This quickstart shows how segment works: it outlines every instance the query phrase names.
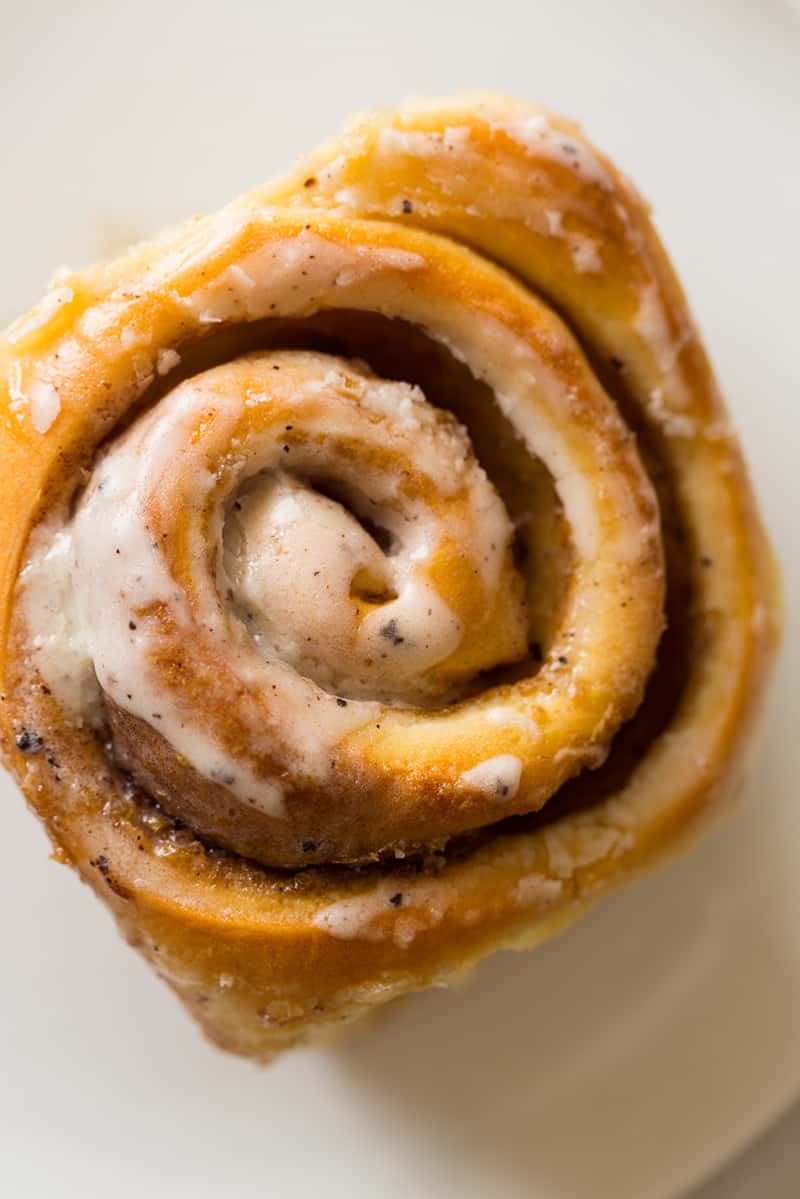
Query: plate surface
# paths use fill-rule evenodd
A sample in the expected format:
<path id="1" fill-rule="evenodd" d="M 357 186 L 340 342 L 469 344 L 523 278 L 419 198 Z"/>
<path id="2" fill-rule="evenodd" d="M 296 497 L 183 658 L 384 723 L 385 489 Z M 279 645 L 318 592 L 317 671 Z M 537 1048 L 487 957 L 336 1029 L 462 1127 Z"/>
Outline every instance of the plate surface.
<path id="1" fill-rule="evenodd" d="M 462 990 L 406 1000 L 338 1048 L 298 1052 L 263 1072 L 206 1048 L 171 996 L 119 939 L 106 913 L 67 871 L 48 861 L 45 838 L 7 778 L 0 779 L 4 852 L 0 881 L 5 950 L 1 993 L 0 1181 L 16 1197 L 273 1195 L 473 1199 L 675 1199 L 753 1136 L 800 1092 L 800 940 L 796 914 L 800 905 L 800 742 L 795 727 L 800 655 L 792 621 L 759 764 L 738 809 L 693 855 L 606 901 L 564 936 L 529 955 L 498 955 Z M 0 324 L 35 299 L 55 265 L 94 259 L 191 212 L 209 209 L 287 165 L 295 154 L 333 132 L 350 111 L 418 94 L 480 86 L 502 88 L 574 115 L 649 196 L 727 391 L 783 562 L 789 608 L 800 599 L 800 547 L 795 534 L 800 426 L 796 281 L 800 182 L 796 141 L 800 31 L 795 11 L 779 3 L 725 4 L 495 0 L 488 10 L 410 0 L 398 7 L 359 0 L 274 6 L 245 3 L 39 3 L 6 11 L 0 109 L 5 114 L 0 199 Z"/>

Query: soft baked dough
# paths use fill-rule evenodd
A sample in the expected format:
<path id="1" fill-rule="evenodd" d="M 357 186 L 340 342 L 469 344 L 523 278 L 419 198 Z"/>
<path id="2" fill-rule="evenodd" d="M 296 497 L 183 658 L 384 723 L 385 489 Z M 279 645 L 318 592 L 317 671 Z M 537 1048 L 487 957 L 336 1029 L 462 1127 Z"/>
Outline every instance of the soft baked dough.
<path id="1" fill-rule="evenodd" d="M 0 340 L 0 726 L 4 758 L 65 861 L 75 866 L 218 1045 L 259 1059 L 400 994 L 458 975 L 495 948 L 540 942 L 600 895 L 693 840 L 739 777 L 778 635 L 775 572 L 736 439 L 681 290 L 637 192 L 570 121 L 495 94 L 417 103 L 363 117 L 283 179 L 103 266 L 60 275 L 40 304 Z"/>

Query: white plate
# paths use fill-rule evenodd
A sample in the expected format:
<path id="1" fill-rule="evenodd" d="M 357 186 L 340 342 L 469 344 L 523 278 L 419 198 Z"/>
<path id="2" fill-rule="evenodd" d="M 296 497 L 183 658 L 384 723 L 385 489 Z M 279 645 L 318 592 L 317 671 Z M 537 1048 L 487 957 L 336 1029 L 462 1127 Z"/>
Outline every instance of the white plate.
<path id="1" fill-rule="evenodd" d="M 570 932 L 529 956 L 496 956 L 462 992 L 436 992 L 405 1002 L 337 1050 L 297 1052 L 264 1073 L 206 1048 L 169 994 L 119 940 L 107 916 L 70 873 L 47 861 L 44 837 L 7 780 L 2 783 L 4 984 L 0 992 L 0 1179 L 12 1195 L 154 1197 L 271 1194 L 351 1196 L 561 1199 L 665 1199 L 676 1196 L 758 1132 L 800 1089 L 800 934 L 800 832 L 797 801 L 800 749 L 794 718 L 800 663 L 792 627 L 760 769 L 742 808 L 696 854 L 604 903 Z M 3 186 L 0 190 L 0 321 L 34 299 L 54 265 L 86 259 L 191 211 L 210 208 L 276 170 L 337 127 L 348 111 L 416 94 L 490 85 L 543 101 L 578 117 L 649 195 L 721 372 L 783 557 L 790 600 L 800 592 L 800 552 L 791 531 L 797 495 L 798 396 L 796 283 L 800 197 L 796 140 L 798 27 L 787 8 L 773 4 L 518 3 L 496 0 L 475 16 L 468 5 L 308 0 L 302 5 L 146 1 L 133 5 L 51 2 L 10 7 L 3 18 Z"/>

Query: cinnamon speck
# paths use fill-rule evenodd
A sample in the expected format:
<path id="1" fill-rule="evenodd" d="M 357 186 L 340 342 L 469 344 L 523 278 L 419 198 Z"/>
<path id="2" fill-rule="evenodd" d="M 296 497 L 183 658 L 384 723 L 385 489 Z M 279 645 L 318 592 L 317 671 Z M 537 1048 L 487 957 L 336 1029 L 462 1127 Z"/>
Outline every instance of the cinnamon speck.
<path id="1" fill-rule="evenodd" d="M 32 754 L 40 752 L 44 745 L 44 739 L 39 735 L 27 729 L 23 728 L 19 734 L 15 737 L 15 743 L 20 752 L 27 754 Z"/>

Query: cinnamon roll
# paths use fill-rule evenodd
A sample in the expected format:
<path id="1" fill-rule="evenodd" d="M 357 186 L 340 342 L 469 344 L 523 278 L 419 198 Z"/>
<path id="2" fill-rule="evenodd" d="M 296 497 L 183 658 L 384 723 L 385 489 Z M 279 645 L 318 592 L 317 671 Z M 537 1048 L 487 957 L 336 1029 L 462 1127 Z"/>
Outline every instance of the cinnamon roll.
<path id="1" fill-rule="evenodd" d="M 286 177 L 109 264 L 59 276 L 39 305 L 7 330 L 0 344 L 0 659 L 3 756 L 57 848 L 112 909 L 122 928 L 220 1046 L 260 1059 L 400 994 L 456 976 L 495 948 L 537 943 L 605 892 L 693 840 L 739 776 L 778 635 L 775 572 L 735 437 L 680 288 L 637 192 L 574 125 L 539 108 L 490 94 L 415 104 L 361 118 Z"/>

